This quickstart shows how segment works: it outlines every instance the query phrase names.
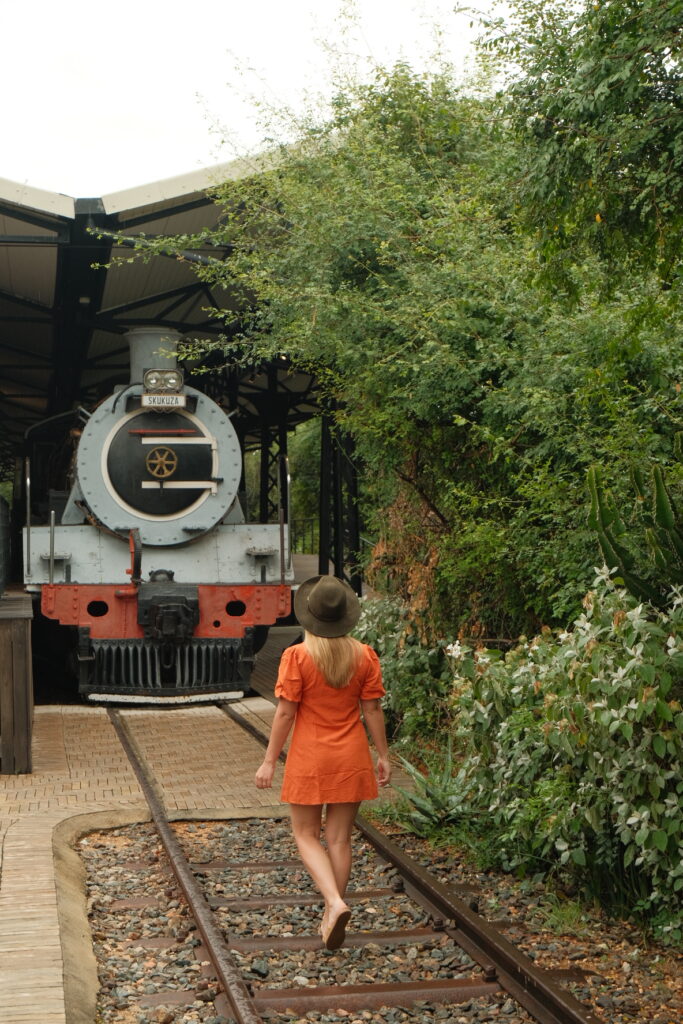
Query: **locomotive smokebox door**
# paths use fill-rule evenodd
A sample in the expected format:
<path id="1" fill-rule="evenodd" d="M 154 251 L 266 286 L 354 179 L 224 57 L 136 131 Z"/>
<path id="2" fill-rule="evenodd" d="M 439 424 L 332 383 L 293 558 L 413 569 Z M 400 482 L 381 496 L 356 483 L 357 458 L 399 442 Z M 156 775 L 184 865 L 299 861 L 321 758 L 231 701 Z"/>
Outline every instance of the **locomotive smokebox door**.
<path id="1" fill-rule="evenodd" d="M 182 415 L 149 410 L 142 412 L 121 426 L 109 441 L 106 466 L 112 488 L 123 504 L 146 516 L 161 516 L 179 514 L 187 511 L 208 493 L 215 492 L 213 439 L 202 432 Z"/>
<path id="2" fill-rule="evenodd" d="M 131 528 L 139 528 L 143 545 L 160 547 L 186 544 L 217 526 L 233 504 L 238 492 L 242 471 L 242 455 L 236 431 L 226 413 L 206 396 L 192 388 L 186 388 L 188 408 L 175 411 L 163 411 L 140 407 L 141 385 L 130 385 L 124 401 L 117 402 L 119 395 L 103 401 L 84 427 L 77 455 L 77 473 L 80 492 L 99 523 L 116 534 L 127 537 Z"/>

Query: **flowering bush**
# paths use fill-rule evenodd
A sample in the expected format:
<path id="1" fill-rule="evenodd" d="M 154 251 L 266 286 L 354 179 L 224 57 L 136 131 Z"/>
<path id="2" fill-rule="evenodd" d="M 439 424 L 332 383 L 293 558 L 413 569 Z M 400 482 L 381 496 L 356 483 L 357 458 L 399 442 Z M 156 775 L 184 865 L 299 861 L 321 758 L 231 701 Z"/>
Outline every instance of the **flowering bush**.
<path id="1" fill-rule="evenodd" d="M 463 754 L 468 796 L 465 812 L 489 818 L 500 865 L 514 871 L 545 870 L 555 864 L 605 901 L 654 917 L 655 926 L 676 941 L 683 937 L 683 594 L 675 590 L 663 611 L 639 602 L 617 587 L 606 570 L 600 573 L 572 629 L 554 636 L 549 629 L 529 642 L 524 641 L 501 661 L 457 643 L 447 649 L 455 671 L 451 702 L 454 735 Z"/>

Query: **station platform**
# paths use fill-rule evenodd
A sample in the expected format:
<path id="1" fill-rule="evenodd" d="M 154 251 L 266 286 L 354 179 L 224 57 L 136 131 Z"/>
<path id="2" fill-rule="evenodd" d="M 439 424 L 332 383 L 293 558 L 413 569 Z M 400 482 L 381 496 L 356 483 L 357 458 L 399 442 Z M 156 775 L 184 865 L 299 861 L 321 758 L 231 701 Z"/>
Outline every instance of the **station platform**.
<path id="1" fill-rule="evenodd" d="M 10 1024 L 95 1024 L 78 1007 L 91 1004 L 84 990 L 96 985 L 80 861 L 73 848 L 79 837 L 90 831 L 149 819 L 146 803 L 105 709 L 68 705 L 36 707 L 33 745 L 34 773 L 0 778 L 0 1023 Z M 287 813 L 277 802 L 279 776 L 272 791 L 257 791 L 252 780 L 263 754 L 260 746 L 214 706 L 165 710 L 125 710 L 125 722 L 131 722 L 156 770 L 169 816 L 216 819 Z M 268 722 L 274 706 L 261 697 L 246 701 L 248 713 Z"/>
<path id="2" fill-rule="evenodd" d="M 149 820 L 150 816 L 139 786 L 105 708 L 79 705 L 46 705 L 35 707 L 32 774 L 0 776 L 0 1024 L 94 1024 L 92 1016 L 97 979 L 84 892 L 84 872 L 74 848 L 81 836 L 91 831 Z M 214 705 L 157 710 L 127 708 L 121 712 L 156 775 L 169 818 L 224 818 L 286 815 L 286 807 L 278 802 L 282 769 L 279 765 L 272 790 L 257 790 L 252 779 L 264 753 L 261 746 Z M 259 694 L 231 706 L 267 732 L 275 709 L 272 696 L 276 667 L 282 650 L 299 635 L 298 627 L 273 629 L 258 660 L 252 683 Z"/>

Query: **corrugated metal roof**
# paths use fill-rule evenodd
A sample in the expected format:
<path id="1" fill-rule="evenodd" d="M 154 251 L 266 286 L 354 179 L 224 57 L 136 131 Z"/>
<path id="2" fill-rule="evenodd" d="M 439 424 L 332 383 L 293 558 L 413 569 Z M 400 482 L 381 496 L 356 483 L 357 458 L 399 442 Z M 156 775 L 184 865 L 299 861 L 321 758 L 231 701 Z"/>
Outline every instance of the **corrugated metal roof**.
<path id="1" fill-rule="evenodd" d="M 21 209 L 25 209 L 64 218 L 70 218 L 74 217 L 75 199 L 65 195 L 35 188 L 0 177 L 0 202 L 14 205 Z"/>
<path id="2" fill-rule="evenodd" d="M 169 201 L 176 205 L 180 198 L 205 193 L 223 182 L 248 176 L 258 170 L 258 165 L 244 160 L 237 160 L 141 186 L 106 195 L 101 198 L 106 214 L 119 214 L 124 220 L 142 210 L 150 215 L 157 209 L 162 209 Z"/>
<path id="3" fill-rule="evenodd" d="M 0 178 L 0 457 L 6 470 L 10 455 L 19 449 L 25 429 L 37 420 L 95 400 L 117 383 L 127 381 L 127 347 L 122 335 L 129 326 L 150 323 L 176 327 L 189 336 L 219 335 L 224 324 L 210 318 L 208 307 L 230 308 L 229 293 L 200 283 L 189 263 L 161 257 L 132 263 L 112 259 L 112 238 L 97 235 L 98 230 L 129 235 L 189 234 L 215 225 L 222 211 L 209 194 L 220 182 L 257 172 L 260 164 L 237 161 L 93 199 L 76 199 Z M 250 429 L 257 430 L 259 414 L 252 391 L 272 387 L 274 381 L 291 411 L 291 424 L 316 412 L 309 375 L 292 375 L 283 363 L 266 375 L 254 375 L 237 398 L 245 417 L 254 419 Z M 223 375 L 225 386 L 235 395 L 234 379 L 227 370 Z M 220 397 L 221 380 L 211 382 L 213 397 Z"/>

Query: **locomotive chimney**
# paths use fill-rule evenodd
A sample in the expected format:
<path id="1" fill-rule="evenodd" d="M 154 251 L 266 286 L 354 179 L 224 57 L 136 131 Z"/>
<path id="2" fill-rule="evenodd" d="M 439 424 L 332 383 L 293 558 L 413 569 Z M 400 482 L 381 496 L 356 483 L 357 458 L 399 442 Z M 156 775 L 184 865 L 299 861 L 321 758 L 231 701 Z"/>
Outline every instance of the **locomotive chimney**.
<path id="1" fill-rule="evenodd" d="M 177 362 L 177 344 L 182 335 L 176 330 L 171 328 L 151 327 L 137 327 L 129 330 L 126 335 L 129 342 L 131 383 L 142 383 L 144 371 L 150 369 L 175 369 Z"/>

